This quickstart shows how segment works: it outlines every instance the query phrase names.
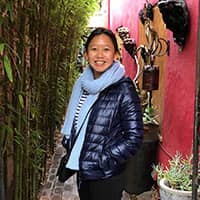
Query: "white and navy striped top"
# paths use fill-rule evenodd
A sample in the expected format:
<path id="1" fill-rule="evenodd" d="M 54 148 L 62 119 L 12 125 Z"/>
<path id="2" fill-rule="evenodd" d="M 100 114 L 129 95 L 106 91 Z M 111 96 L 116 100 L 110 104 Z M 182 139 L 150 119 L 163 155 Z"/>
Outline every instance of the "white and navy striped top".
<path id="1" fill-rule="evenodd" d="M 80 98 L 78 106 L 77 106 L 74 118 L 74 124 L 76 130 L 77 128 L 77 126 L 79 114 L 82 106 L 86 99 L 89 94 L 87 91 L 83 90 L 83 92 Z"/>

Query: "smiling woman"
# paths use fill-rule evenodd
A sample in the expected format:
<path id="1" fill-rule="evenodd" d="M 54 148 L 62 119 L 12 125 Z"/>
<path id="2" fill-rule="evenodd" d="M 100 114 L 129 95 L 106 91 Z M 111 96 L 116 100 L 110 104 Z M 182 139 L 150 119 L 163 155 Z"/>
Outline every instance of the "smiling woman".
<path id="1" fill-rule="evenodd" d="M 95 79 L 97 78 L 112 65 L 114 59 L 115 60 L 117 58 L 118 54 L 118 48 L 114 46 L 111 38 L 105 34 L 101 34 L 92 39 L 90 43 L 86 49 L 85 53 L 85 57 L 86 59 L 90 64 L 94 74 Z"/>
<path id="2" fill-rule="evenodd" d="M 89 64 L 74 85 L 65 120 L 61 133 L 64 135 L 62 143 L 66 149 L 69 158 L 65 167 L 77 171 L 78 176 L 77 181 L 80 200 L 121 200 L 123 190 L 125 186 L 124 177 L 124 171 L 127 162 L 138 150 L 142 143 L 143 135 L 143 127 L 142 114 L 140 100 L 135 87 L 131 79 L 125 76 L 125 71 L 124 66 L 117 61 L 118 53 L 118 47 L 115 35 L 111 30 L 104 28 L 96 28 L 90 35 L 87 40 L 85 46 L 85 56 Z"/>

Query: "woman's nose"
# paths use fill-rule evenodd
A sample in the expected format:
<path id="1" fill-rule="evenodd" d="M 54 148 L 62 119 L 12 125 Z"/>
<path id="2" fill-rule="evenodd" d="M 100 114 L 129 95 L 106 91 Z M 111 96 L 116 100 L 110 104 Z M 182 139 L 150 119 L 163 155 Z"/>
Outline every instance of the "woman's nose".
<path id="1" fill-rule="evenodd" d="M 97 54 L 98 57 L 102 57 L 103 55 L 103 50 L 99 50 L 98 49 Z"/>

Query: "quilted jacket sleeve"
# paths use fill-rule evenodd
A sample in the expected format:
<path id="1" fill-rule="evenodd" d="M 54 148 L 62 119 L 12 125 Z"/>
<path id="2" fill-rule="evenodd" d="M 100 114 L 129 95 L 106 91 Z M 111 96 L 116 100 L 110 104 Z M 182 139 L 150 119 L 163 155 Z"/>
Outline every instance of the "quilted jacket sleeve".
<path id="1" fill-rule="evenodd" d="M 126 87 L 123 88 L 123 93 L 120 104 L 120 111 L 119 109 L 120 114 L 122 130 L 122 136 L 120 140 L 119 139 L 115 142 L 108 148 L 106 148 L 102 155 L 101 160 L 102 158 L 101 163 L 103 168 L 107 166 L 112 167 L 112 165 L 117 165 L 125 162 L 138 151 L 142 143 L 143 137 L 143 127 L 142 114 L 139 96 L 138 95 L 134 86 L 132 83 L 128 82 L 126 86 Z"/>

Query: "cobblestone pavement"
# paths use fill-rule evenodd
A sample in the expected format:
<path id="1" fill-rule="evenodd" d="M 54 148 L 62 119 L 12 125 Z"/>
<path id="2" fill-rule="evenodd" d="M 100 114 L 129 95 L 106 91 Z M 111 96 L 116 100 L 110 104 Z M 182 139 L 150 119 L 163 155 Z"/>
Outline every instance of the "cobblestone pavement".
<path id="1" fill-rule="evenodd" d="M 57 169 L 60 159 L 64 152 L 64 148 L 60 145 L 57 145 L 55 152 L 52 159 L 52 163 L 50 167 L 47 179 L 44 185 L 41 189 L 40 195 L 39 196 L 39 200 L 79 200 L 78 193 L 77 195 L 76 181 L 76 177 L 74 176 L 64 183 L 60 183 L 57 179 L 56 174 Z M 153 196 L 151 191 L 142 194 L 136 197 L 135 196 L 131 196 L 124 192 L 122 200 L 151 200 L 156 199 Z"/>

